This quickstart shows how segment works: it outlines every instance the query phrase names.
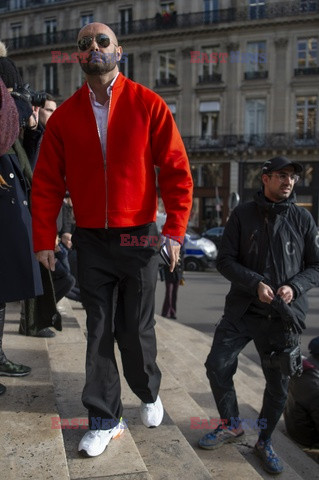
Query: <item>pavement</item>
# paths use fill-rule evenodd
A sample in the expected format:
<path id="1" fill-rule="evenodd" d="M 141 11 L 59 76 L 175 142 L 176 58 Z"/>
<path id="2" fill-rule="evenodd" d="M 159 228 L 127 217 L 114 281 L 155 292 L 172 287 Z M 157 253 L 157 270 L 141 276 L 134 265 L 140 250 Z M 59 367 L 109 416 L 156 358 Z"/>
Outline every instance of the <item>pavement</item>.
<path id="1" fill-rule="evenodd" d="M 120 438 L 111 442 L 106 451 L 99 457 L 86 459 L 79 456 L 77 450 L 78 442 L 85 432 L 86 412 L 81 402 L 81 394 L 85 377 L 84 369 L 86 341 L 85 313 L 79 304 L 63 299 L 59 305 L 63 320 L 63 332 L 56 332 L 56 337 L 51 339 L 25 337 L 18 334 L 20 303 L 12 303 L 7 306 L 4 341 L 4 349 L 9 359 L 29 365 L 33 368 L 30 376 L 19 378 L 1 377 L 1 382 L 7 386 L 7 393 L 0 397 L 1 450 L 0 463 L 0 480 L 20 480 L 24 479 L 45 480 L 89 480 L 204 480 L 208 479 L 229 480 L 249 480 L 273 478 L 263 471 L 258 460 L 253 453 L 253 447 L 258 435 L 253 427 L 246 430 L 246 436 L 237 444 L 230 444 L 214 451 L 201 450 L 197 445 L 199 438 L 207 432 L 207 422 L 218 417 L 203 365 L 211 343 L 210 336 L 186 325 L 156 316 L 156 330 L 158 346 L 158 363 L 163 374 L 160 394 L 165 410 L 162 426 L 155 429 L 146 429 L 142 424 L 139 413 L 139 400 L 128 387 L 122 373 L 119 351 L 115 347 L 120 371 L 124 411 L 123 416 L 129 426 Z M 240 355 L 238 372 L 234 378 L 241 412 L 246 419 L 256 419 L 261 405 L 264 382 L 260 367 L 244 355 Z M 284 461 L 285 471 L 280 475 L 281 480 L 319 479 L 318 464 L 305 452 L 287 437 L 282 419 L 274 435 L 274 446 Z M 213 305 L 216 293 L 211 298 Z"/>

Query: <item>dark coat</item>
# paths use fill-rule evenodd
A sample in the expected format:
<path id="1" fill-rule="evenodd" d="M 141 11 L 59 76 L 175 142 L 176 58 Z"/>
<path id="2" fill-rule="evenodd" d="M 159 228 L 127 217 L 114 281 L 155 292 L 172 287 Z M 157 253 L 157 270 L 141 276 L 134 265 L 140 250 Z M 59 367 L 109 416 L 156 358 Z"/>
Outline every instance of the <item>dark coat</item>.
<path id="1" fill-rule="evenodd" d="M 1 224 L 0 247 L 0 303 L 25 299 L 34 297 L 43 293 L 39 264 L 33 252 L 31 221 L 31 217 L 28 203 L 29 191 L 30 187 L 16 155 L 15 150 L 11 149 L 8 153 L 0 157 L 0 174 L 8 186 L 2 184 L 0 188 L 0 214 Z"/>
<path id="2" fill-rule="evenodd" d="M 267 201 L 261 191 L 255 197 L 253 201 L 240 205 L 235 209 L 226 225 L 218 255 L 216 265 L 221 274 L 231 281 L 231 288 L 226 298 L 225 317 L 230 320 L 238 321 L 257 298 L 257 284 L 262 281 L 272 286 L 275 292 L 281 285 L 289 285 L 293 288 L 295 296 L 291 306 L 298 319 L 304 319 L 306 315 L 308 306 L 306 292 L 311 288 L 319 285 L 319 235 L 312 216 L 306 209 L 296 206 L 294 193 L 286 202 L 272 203 Z M 264 277 L 265 270 L 269 278 Z"/>
<path id="3" fill-rule="evenodd" d="M 296 441 L 306 446 L 310 447 L 315 445 L 319 448 L 319 361 L 310 356 L 308 359 L 303 361 L 303 373 L 300 377 L 295 376 L 290 380 L 288 393 L 288 397 L 284 412 L 284 417 L 287 430 L 290 436 Z"/>

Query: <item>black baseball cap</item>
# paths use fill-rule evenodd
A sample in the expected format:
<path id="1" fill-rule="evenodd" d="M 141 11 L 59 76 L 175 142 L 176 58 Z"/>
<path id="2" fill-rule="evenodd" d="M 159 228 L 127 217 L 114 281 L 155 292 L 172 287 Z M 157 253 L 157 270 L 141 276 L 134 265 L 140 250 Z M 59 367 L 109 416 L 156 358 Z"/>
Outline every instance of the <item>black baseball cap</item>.
<path id="1" fill-rule="evenodd" d="M 262 174 L 267 174 L 271 172 L 280 170 L 286 167 L 291 166 L 294 168 L 295 172 L 299 174 L 303 171 L 303 169 L 302 165 L 296 162 L 294 162 L 283 156 L 278 156 L 272 158 L 264 163 L 262 167 Z"/>
<path id="2" fill-rule="evenodd" d="M 319 336 L 314 338 L 309 342 L 308 348 L 311 354 L 314 355 L 319 356 Z"/>

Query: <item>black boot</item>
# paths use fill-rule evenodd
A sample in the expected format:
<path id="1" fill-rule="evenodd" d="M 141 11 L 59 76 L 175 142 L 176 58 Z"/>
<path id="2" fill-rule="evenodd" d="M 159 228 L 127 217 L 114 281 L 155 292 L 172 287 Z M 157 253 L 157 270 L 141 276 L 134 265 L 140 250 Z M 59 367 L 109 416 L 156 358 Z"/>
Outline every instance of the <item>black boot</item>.
<path id="1" fill-rule="evenodd" d="M 40 330 L 37 328 L 32 320 L 32 314 L 31 316 L 28 309 L 28 314 L 26 314 L 26 310 L 25 301 L 22 301 L 21 304 L 20 322 L 19 329 L 19 334 L 27 336 L 39 337 L 44 338 L 50 338 L 55 337 L 56 334 L 48 328 L 44 328 Z"/>
<path id="2" fill-rule="evenodd" d="M 1 306 L 0 309 L 0 376 L 10 376 L 15 377 L 28 375 L 31 371 L 31 368 L 20 364 L 15 364 L 7 359 L 3 351 L 2 346 L 3 333 L 4 329 L 5 313 L 5 306 Z"/>

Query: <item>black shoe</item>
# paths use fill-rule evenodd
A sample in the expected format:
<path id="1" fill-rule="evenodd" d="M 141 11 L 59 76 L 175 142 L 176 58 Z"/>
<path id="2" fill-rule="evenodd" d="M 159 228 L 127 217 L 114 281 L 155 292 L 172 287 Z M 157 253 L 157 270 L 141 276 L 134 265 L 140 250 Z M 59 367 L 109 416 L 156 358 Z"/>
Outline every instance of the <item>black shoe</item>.
<path id="1" fill-rule="evenodd" d="M 27 375 L 31 372 L 31 368 L 27 366 L 19 364 L 16 364 L 6 359 L 3 363 L 0 363 L 0 376 L 18 377 Z"/>
<path id="2" fill-rule="evenodd" d="M 0 384 L 0 395 L 5 393 L 6 389 L 6 387 L 2 384 Z"/>
<path id="3" fill-rule="evenodd" d="M 35 335 L 34 336 L 42 338 L 52 338 L 56 336 L 56 335 L 53 331 L 48 328 L 45 328 L 41 330 Z"/>
<path id="4" fill-rule="evenodd" d="M 37 337 L 44 338 L 52 338 L 56 336 L 56 334 L 48 328 L 45 328 L 38 331 L 36 332 L 38 333 L 30 333 L 30 330 L 27 336 Z M 25 335 L 25 332 L 21 325 L 21 323 L 19 329 L 19 334 L 24 335 Z"/>

